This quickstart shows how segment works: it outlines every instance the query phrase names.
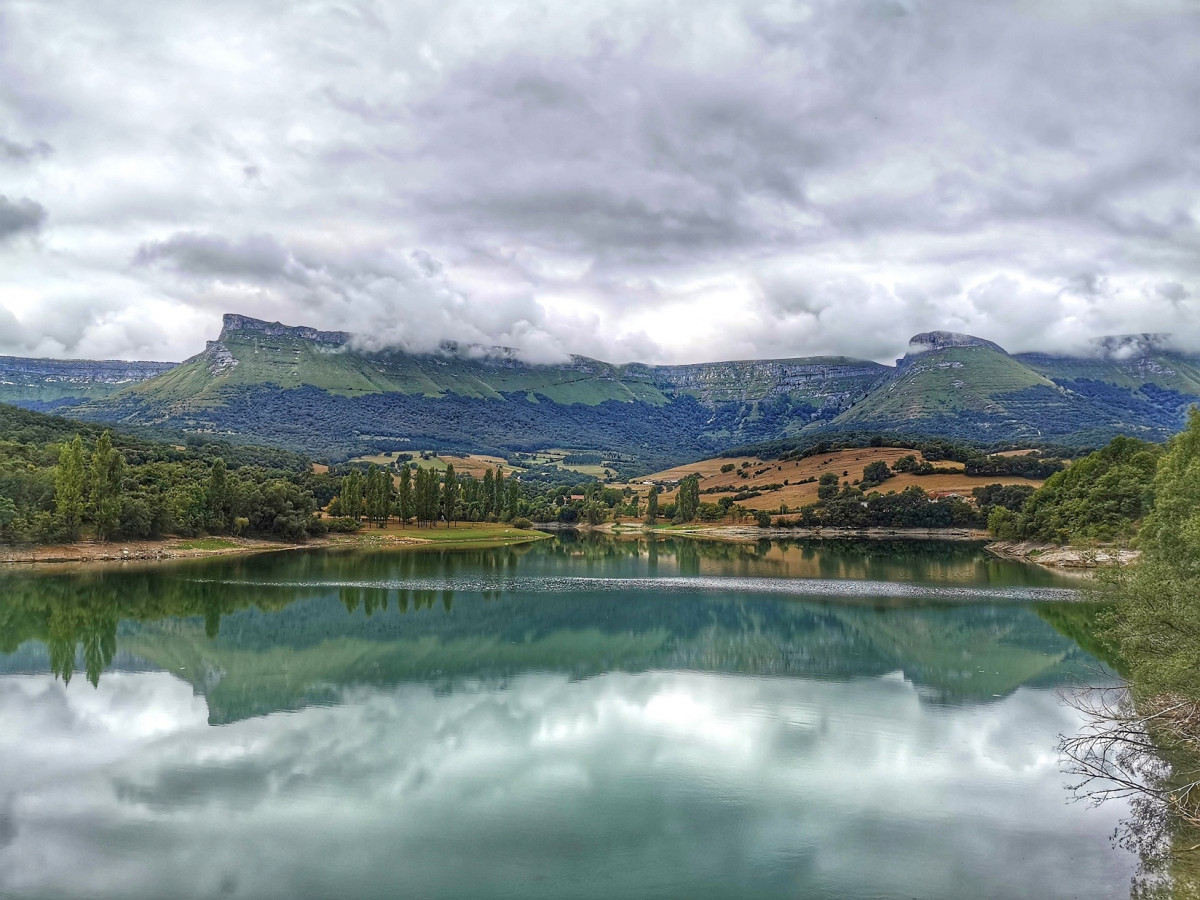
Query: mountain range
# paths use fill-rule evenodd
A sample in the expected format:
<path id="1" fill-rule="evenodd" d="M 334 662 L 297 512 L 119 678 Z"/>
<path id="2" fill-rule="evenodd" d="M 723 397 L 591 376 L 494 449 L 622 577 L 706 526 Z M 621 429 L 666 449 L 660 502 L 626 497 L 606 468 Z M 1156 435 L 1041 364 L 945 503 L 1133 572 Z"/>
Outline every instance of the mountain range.
<path id="1" fill-rule="evenodd" d="M 615 365 L 577 355 L 560 364 L 526 364 L 511 349 L 446 346 L 434 354 L 359 350 L 350 334 L 290 326 L 227 314 L 220 334 L 204 351 L 182 363 L 34 360 L 0 356 L 0 402 L 91 420 L 268 443 L 335 458 L 388 450 L 452 449 L 507 453 L 556 447 L 613 453 L 636 467 L 679 463 L 746 444 L 828 432 L 883 432 L 946 437 L 989 444 L 1023 442 L 1092 445 L 1124 432 L 1157 441 L 1179 430 L 1190 405 L 1200 401 L 1200 357 L 1173 349 L 1165 336 L 1153 334 L 1099 338 L 1089 355 L 1012 354 L 982 338 L 940 331 L 916 335 L 895 367 L 844 357 L 735 361 L 669 366 Z"/>

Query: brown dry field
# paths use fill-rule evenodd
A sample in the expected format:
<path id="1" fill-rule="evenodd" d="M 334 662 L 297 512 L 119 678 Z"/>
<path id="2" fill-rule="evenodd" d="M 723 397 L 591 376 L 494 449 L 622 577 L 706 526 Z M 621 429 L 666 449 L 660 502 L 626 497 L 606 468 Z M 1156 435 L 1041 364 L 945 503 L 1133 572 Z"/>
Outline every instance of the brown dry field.
<path id="1" fill-rule="evenodd" d="M 783 503 L 792 511 L 817 501 L 817 482 L 797 485 L 798 481 L 832 472 L 842 481 L 853 482 L 861 477 L 864 466 L 881 459 L 891 466 L 903 456 L 914 455 L 922 461 L 922 453 L 900 448 L 864 448 L 836 451 L 795 461 L 764 461 L 753 457 L 717 458 L 677 467 L 648 476 L 642 481 L 674 481 L 693 473 L 701 474 L 700 492 L 713 487 L 733 486 L 739 490 L 750 490 L 787 480 L 789 484 L 778 490 L 764 492 L 758 497 L 738 502 L 747 509 L 776 509 Z M 916 484 L 928 492 L 954 492 L 970 497 L 972 489 L 988 484 L 1027 484 L 1035 488 L 1043 484 L 1042 480 L 1013 477 L 969 477 L 965 475 L 926 475 L 899 474 L 877 489 L 884 493 L 902 490 Z M 722 474 L 719 468 L 732 462 L 738 465 L 747 460 L 751 461 L 749 479 L 741 479 L 735 471 Z M 962 464 L 949 461 L 930 461 L 936 467 L 962 469 Z M 701 493 L 701 502 L 716 503 L 725 493 L 707 494 Z M 671 490 L 662 494 L 661 503 L 673 502 L 677 490 Z M 648 491 L 648 485 L 629 485 L 642 492 Z M 760 475 L 753 474 L 760 469 L 767 469 Z"/>
<path id="2" fill-rule="evenodd" d="M 467 474 L 481 478 L 488 469 L 501 468 L 506 477 L 520 470 L 513 467 L 499 457 L 473 454 L 461 456 L 443 453 L 429 460 L 423 460 L 418 457 L 410 462 L 414 465 L 444 470 L 447 463 L 453 465 L 457 474 Z M 357 456 L 353 461 L 358 462 L 372 462 L 385 466 L 395 462 L 395 458 L 381 454 Z"/>

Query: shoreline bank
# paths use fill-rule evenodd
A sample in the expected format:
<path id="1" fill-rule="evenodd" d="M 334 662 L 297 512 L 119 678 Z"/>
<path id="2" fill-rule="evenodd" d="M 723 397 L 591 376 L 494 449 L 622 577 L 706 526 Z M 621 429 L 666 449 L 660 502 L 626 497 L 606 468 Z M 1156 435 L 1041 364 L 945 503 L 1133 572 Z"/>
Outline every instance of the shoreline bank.
<path id="1" fill-rule="evenodd" d="M 538 532 L 501 527 L 487 528 L 440 529 L 432 533 L 426 529 L 371 529 L 354 534 L 314 538 L 302 543 L 238 537 L 192 538 L 173 537 L 155 540 L 99 542 L 85 541 L 69 544 L 0 546 L 0 568 L 94 563 L 105 564 L 128 562 L 161 562 L 229 556 L 247 556 L 262 553 L 322 549 L 360 549 L 364 550 L 436 548 L 443 549 L 516 545 L 540 540 L 549 536 Z"/>
<path id="2" fill-rule="evenodd" d="M 598 525 L 551 523 L 535 523 L 535 527 L 547 531 L 575 531 L 623 536 L 652 535 L 674 535 L 699 539 L 745 542 L 783 539 L 873 541 L 900 540 L 980 543 L 983 549 L 996 557 L 1056 569 L 1090 569 L 1127 565 L 1138 560 L 1139 551 L 1121 547 L 1077 547 L 1035 542 L 995 541 L 987 531 L 967 528 L 911 529 L 874 527 L 862 528 L 789 528 L 727 525 L 650 527 L 643 524 L 610 522 Z"/>

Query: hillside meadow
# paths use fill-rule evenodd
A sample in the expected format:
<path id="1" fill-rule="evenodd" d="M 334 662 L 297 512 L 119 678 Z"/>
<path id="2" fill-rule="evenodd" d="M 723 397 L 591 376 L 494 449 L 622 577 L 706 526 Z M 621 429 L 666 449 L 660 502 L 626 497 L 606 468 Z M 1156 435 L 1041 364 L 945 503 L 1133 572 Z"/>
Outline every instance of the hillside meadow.
<path id="1" fill-rule="evenodd" d="M 892 468 L 901 457 L 915 456 L 918 462 L 926 461 L 923 454 L 912 449 L 883 447 L 841 450 L 797 460 L 765 460 L 752 456 L 732 458 L 718 457 L 661 471 L 645 477 L 641 482 L 676 482 L 693 473 L 699 474 L 702 500 L 712 502 L 729 493 L 759 492 L 759 496 L 736 501 L 750 510 L 778 509 L 782 504 L 792 511 L 817 502 L 818 483 L 821 475 L 835 473 L 841 482 L 853 483 L 862 477 L 863 469 L 872 462 L 882 461 Z M 1010 476 L 969 476 L 962 472 L 964 464 L 945 460 L 929 460 L 938 470 L 955 469 L 961 474 L 918 475 L 910 473 L 897 474 L 876 489 L 882 492 L 901 491 L 912 485 L 918 486 L 931 495 L 958 494 L 969 499 L 973 489 L 989 484 L 1041 486 L 1045 480 Z M 666 504 L 674 501 L 678 489 L 671 488 L 663 492 L 659 502 Z M 642 493 L 649 490 L 649 484 L 632 485 Z M 721 472 L 731 464 L 735 467 L 732 471 Z M 703 494 L 715 488 L 726 489 Z M 742 477 L 738 470 L 744 471 L 748 477 Z"/>

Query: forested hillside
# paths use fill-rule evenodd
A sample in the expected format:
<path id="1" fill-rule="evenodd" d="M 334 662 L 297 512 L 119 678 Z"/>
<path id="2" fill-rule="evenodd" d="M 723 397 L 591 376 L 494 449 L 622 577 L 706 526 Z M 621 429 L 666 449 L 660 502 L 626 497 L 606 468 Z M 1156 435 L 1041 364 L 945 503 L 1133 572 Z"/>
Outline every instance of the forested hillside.
<path id="1" fill-rule="evenodd" d="M 0 541 L 71 541 L 85 536 L 101 539 L 154 538 L 169 534 L 246 534 L 301 540 L 324 529 L 314 515 L 318 498 L 328 499 L 332 492 L 328 477 L 312 473 L 306 458 L 276 448 L 238 447 L 219 442 L 181 446 L 152 442 L 81 423 L 0 405 Z"/>

